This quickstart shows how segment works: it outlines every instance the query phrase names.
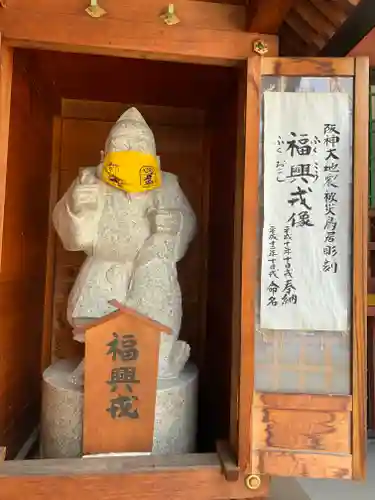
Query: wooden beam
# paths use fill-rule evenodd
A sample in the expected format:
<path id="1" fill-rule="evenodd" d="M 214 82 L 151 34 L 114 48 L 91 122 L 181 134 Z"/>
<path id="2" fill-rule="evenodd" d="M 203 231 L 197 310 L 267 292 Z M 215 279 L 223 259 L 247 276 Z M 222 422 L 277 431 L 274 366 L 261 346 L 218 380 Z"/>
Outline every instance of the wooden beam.
<path id="1" fill-rule="evenodd" d="M 252 423 L 251 419 L 254 390 L 254 378 L 255 368 L 254 347 L 255 343 L 254 336 L 256 319 L 255 314 L 257 279 L 258 252 L 257 247 L 257 225 L 259 205 L 258 200 L 258 171 L 253 166 L 257 164 L 259 157 L 259 134 L 260 112 L 259 99 L 261 84 L 261 58 L 249 58 L 241 91 L 242 97 L 242 115 L 240 112 L 238 130 L 243 130 L 238 139 L 238 166 L 243 168 L 238 170 L 242 179 L 242 186 L 238 186 L 237 202 L 242 209 L 243 216 L 239 219 L 242 223 L 241 266 L 239 270 L 241 274 L 240 301 L 241 306 L 240 313 L 240 345 L 238 400 L 239 407 L 238 422 L 238 464 L 242 471 L 251 471 Z"/>
<path id="2" fill-rule="evenodd" d="M 293 57 L 310 57 L 314 56 L 315 52 L 314 46 L 309 44 L 305 38 L 301 38 L 287 23 L 284 23 L 279 31 L 280 47 L 279 53 L 280 57 L 289 57 L 293 54 Z"/>
<path id="3" fill-rule="evenodd" d="M 375 27 L 350 51 L 348 55 L 351 57 L 357 57 L 364 56 L 369 57 L 369 63 L 372 70 L 375 66 Z M 373 84 L 375 83 L 374 78 L 374 73 L 372 72 L 371 78 Z"/>
<path id="4" fill-rule="evenodd" d="M 222 472 L 225 477 L 227 481 L 233 482 L 238 481 L 240 475 L 240 471 L 237 465 L 236 460 L 229 445 L 226 441 L 218 441 L 216 444 L 217 454 L 220 461 L 221 462 Z"/>
<path id="5" fill-rule="evenodd" d="M 361 0 L 335 0 L 338 5 L 342 10 L 348 14 L 350 14 L 353 9 L 359 4 Z"/>
<path id="6" fill-rule="evenodd" d="M 267 409 L 297 410 L 301 411 L 305 410 L 316 411 L 345 412 L 352 412 L 352 398 L 351 396 L 306 394 L 266 393 L 256 392 L 254 395 L 253 405 L 258 408 Z"/>
<path id="7" fill-rule="evenodd" d="M 354 76 L 354 59 L 350 58 L 343 58 L 339 59 L 333 58 L 289 58 L 285 57 L 283 58 L 264 58 L 262 61 L 262 75 L 299 76 L 303 75 L 316 76 Z"/>
<path id="8" fill-rule="evenodd" d="M 354 89 L 355 87 L 354 104 L 354 149 L 353 153 L 354 161 L 353 197 L 354 201 L 353 228 L 353 282 L 352 330 L 353 344 L 352 383 L 353 405 L 353 440 L 352 445 L 353 465 L 353 479 L 364 480 L 366 476 L 367 424 L 366 406 L 367 396 L 367 328 L 366 320 L 367 306 L 367 286 L 366 279 L 367 275 L 368 213 L 368 173 L 369 103 L 369 68 L 368 57 L 356 58 Z"/>
<path id="9" fill-rule="evenodd" d="M 245 30 L 246 7 L 242 5 L 229 5 L 225 3 L 217 3 L 210 1 L 204 2 L 193 0 L 174 0 L 173 3 L 181 23 L 186 28 L 233 30 Z M 97 28 L 101 27 L 104 19 L 125 19 L 150 23 L 156 22 L 161 26 L 166 26 L 160 17 L 169 3 L 163 0 L 120 0 L 98 0 L 108 14 L 100 20 L 92 20 Z M 56 16 L 63 15 L 80 15 L 84 18 L 90 19 L 85 10 L 90 0 L 68 0 L 52 3 L 48 0 L 9 0 L 7 10 L 35 12 L 42 14 L 47 12 Z"/>
<path id="10" fill-rule="evenodd" d="M 339 7 L 336 2 L 332 2 L 332 0 L 310 0 L 310 3 L 335 26 L 338 27 L 346 20 L 347 16 Z"/>
<path id="11" fill-rule="evenodd" d="M 148 500 L 159 500 L 163 498 L 172 498 L 176 500 L 191 500 L 193 490 L 195 500 L 216 500 L 233 498 L 237 499 L 268 498 L 268 479 L 264 476 L 259 490 L 251 491 L 246 488 L 243 474 L 236 482 L 227 481 L 221 471 L 221 464 L 216 454 L 195 454 L 196 455 L 162 456 L 147 456 L 132 458 L 113 457 L 74 459 L 11 461 L 2 463 L 0 469 L 0 498 L 8 500 L 18 500 L 23 497 L 33 500 L 39 499 L 64 500 L 68 498 L 80 498 L 80 500 L 107 500 L 121 496 L 121 500 L 141 500 L 145 498 L 145 491 Z"/>
<path id="12" fill-rule="evenodd" d="M 54 309 L 53 304 L 55 269 L 55 257 L 56 239 L 57 235 L 53 225 L 52 218 L 53 209 L 58 200 L 59 170 L 60 156 L 62 136 L 62 118 L 59 116 L 55 116 L 53 121 L 52 134 L 52 151 L 50 181 L 49 206 L 49 211 L 48 215 L 49 219 L 47 242 L 46 271 L 45 281 L 44 304 L 41 367 L 41 374 L 51 365 L 52 349 L 53 315 Z"/>
<path id="13" fill-rule="evenodd" d="M 271 34 L 277 34 L 286 17 L 296 0 L 251 0 L 248 9 L 248 32 L 255 32 Z"/>
<path id="14" fill-rule="evenodd" d="M 307 452 L 302 452 L 286 450 L 267 450 L 261 451 L 255 450 L 253 453 L 253 469 L 254 473 L 261 473 L 265 469 L 271 476 L 298 477 L 304 477 L 320 479 L 352 479 L 352 457 L 348 454 L 327 454 Z"/>
<path id="15" fill-rule="evenodd" d="M 326 43 L 326 39 L 318 32 L 295 11 L 291 11 L 286 20 L 286 24 L 296 32 L 300 38 L 304 39 L 310 45 L 311 45 L 318 50 L 324 47 Z"/>
<path id="16" fill-rule="evenodd" d="M 234 65 L 240 60 L 244 60 L 252 54 L 254 41 L 261 36 L 229 27 L 226 11 L 222 10 L 222 5 L 181 0 L 179 16 L 183 18 L 184 9 L 190 3 L 189 17 L 177 26 L 166 26 L 158 15 L 151 16 L 144 10 L 140 9 L 138 2 L 107 0 L 105 7 L 108 14 L 99 20 L 88 16 L 83 9 L 81 0 L 69 0 L 52 5 L 48 0 L 13 0 L 9 7 L 0 11 L 0 30 L 12 46 L 131 57 L 225 65 Z M 270 54 L 277 54 L 277 37 L 264 35 L 262 39 L 268 44 Z M 213 22 L 208 15 L 199 23 L 199 16 L 209 6 Z M 141 0 L 139 5 L 144 6 L 148 3 Z M 230 5 L 231 10 L 238 7 Z"/>
<path id="17" fill-rule="evenodd" d="M 336 30 L 336 26 L 327 19 L 324 14 L 319 11 L 311 2 L 307 1 L 304 1 L 296 3 L 295 10 L 302 19 L 311 26 L 314 30 L 325 38 L 325 41 L 332 37 Z"/>
<path id="18" fill-rule="evenodd" d="M 7 168 L 8 158 L 8 144 L 10 124 L 11 93 L 13 72 L 13 53 L 12 48 L 4 41 L 3 34 L 0 37 L 0 270 L 1 272 L 3 233 L 5 202 Z"/>
<path id="19" fill-rule="evenodd" d="M 347 55 L 375 26 L 375 15 L 374 0 L 361 0 L 357 7 L 355 7 L 352 13 L 318 55 L 320 56 L 335 57 L 342 57 Z"/>

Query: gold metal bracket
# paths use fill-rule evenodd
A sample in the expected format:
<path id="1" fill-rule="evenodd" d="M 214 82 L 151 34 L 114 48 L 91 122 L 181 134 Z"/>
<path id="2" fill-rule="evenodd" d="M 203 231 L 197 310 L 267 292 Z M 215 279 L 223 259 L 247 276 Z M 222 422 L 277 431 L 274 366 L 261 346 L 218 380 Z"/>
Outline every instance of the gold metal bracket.
<path id="1" fill-rule="evenodd" d="M 253 51 L 259 55 L 263 56 L 264 55 L 268 53 L 268 46 L 265 41 L 258 39 L 260 40 L 256 40 L 253 44 Z"/>
<path id="2" fill-rule="evenodd" d="M 169 3 L 167 8 L 165 12 L 160 16 L 162 20 L 163 18 L 164 23 L 170 26 L 178 24 L 181 22 L 175 12 L 175 7 L 173 3 Z"/>
<path id="3" fill-rule="evenodd" d="M 99 0 L 90 0 L 90 5 L 85 10 L 87 14 L 94 18 L 100 18 L 106 14 L 107 13 L 104 9 L 99 6 L 98 1 Z"/>
<path id="4" fill-rule="evenodd" d="M 260 488 L 261 484 L 261 479 L 259 475 L 252 474 L 245 477 L 245 486 L 250 490 L 257 490 Z"/>

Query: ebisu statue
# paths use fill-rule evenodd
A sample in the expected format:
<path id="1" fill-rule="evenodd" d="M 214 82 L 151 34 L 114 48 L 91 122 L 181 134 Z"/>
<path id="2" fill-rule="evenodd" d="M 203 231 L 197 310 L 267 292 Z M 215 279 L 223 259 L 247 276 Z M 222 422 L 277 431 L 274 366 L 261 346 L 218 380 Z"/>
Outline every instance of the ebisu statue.
<path id="1" fill-rule="evenodd" d="M 133 107 L 121 115 L 110 131 L 98 166 L 82 168 L 73 183 L 54 208 L 53 223 L 65 249 L 69 251 L 82 251 L 87 255 L 69 296 L 67 315 L 76 341 L 84 342 L 84 324 L 105 316 L 115 310 L 113 300 L 168 327 L 173 335 L 161 333 L 152 454 L 191 453 L 195 449 L 198 371 L 192 363 L 187 363 L 190 353 L 190 346 L 179 339 L 182 315 L 182 299 L 177 273 L 177 262 L 184 256 L 196 230 L 196 219 L 175 175 L 161 171 L 153 134 L 139 111 Z M 44 371 L 42 434 L 42 454 L 47 458 L 80 456 L 82 448 L 83 395 L 84 389 L 84 360 L 78 365 L 72 360 L 59 360 Z"/>
<path id="2" fill-rule="evenodd" d="M 182 259 L 194 235 L 196 227 L 195 216 L 183 192 L 175 175 L 161 171 L 153 133 L 138 110 L 132 107 L 122 114 L 109 132 L 100 164 L 96 167 L 83 168 L 77 178 L 57 204 L 53 213 L 53 223 L 65 249 L 69 251 L 83 251 L 88 256 L 81 268 L 68 300 L 68 319 L 73 328 L 84 321 L 101 317 L 115 310 L 109 302 L 113 299 L 170 328 L 173 335 L 161 334 L 158 376 L 162 378 L 176 377 L 183 368 L 190 355 L 190 347 L 183 341 L 178 341 L 182 315 L 182 302 L 176 267 L 177 262 Z M 75 336 L 79 342 L 85 339 Z"/>

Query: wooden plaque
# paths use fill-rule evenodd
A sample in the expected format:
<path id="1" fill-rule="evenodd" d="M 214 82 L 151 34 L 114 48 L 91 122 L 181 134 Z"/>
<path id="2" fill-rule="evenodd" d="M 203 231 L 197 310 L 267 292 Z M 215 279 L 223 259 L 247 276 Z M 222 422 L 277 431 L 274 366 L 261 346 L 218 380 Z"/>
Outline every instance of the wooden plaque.
<path id="1" fill-rule="evenodd" d="M 160 336 L 161 332 L 170 333 L 169 329 L 131 310 L 116 304 L 119 310 L 85 327 L 85 389 L 83 428 L 83 454 L 134 452 L 152 452 Z"/>

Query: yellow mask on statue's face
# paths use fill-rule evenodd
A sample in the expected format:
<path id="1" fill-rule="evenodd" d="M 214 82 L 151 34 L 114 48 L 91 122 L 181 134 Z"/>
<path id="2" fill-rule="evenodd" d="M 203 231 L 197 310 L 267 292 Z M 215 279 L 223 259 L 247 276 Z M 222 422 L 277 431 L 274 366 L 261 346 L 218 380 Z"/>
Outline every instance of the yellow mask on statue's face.
<path id="1" fill-rule="evenodd" d="M 160 187 L 161 183 L 161 173 L 158 160 L 155 156 L 135 151 L 122 151 L 120 152 L 113 152 L 107 153 L 104 159 L 101 175 L 101 179 L 106 183 L 118 189 L 131 193 L 137 193 L 149 191 Z"/>

